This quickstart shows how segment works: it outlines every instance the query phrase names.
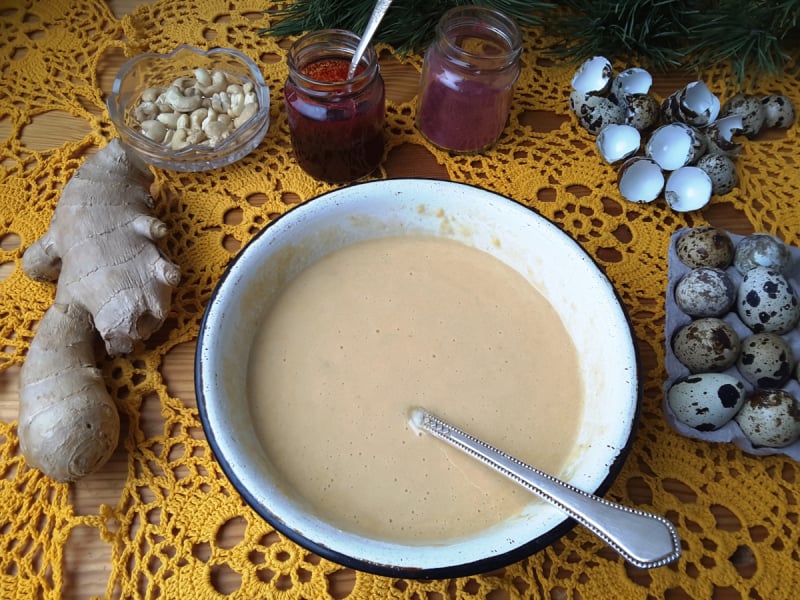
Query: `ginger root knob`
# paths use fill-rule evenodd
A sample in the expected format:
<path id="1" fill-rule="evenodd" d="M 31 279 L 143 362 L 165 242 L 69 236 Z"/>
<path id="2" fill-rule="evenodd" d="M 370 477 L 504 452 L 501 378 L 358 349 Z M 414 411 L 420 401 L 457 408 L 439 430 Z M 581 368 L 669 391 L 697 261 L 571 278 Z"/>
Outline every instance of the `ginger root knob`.
<path id="1" fill-rule="evenodd" d="M 41 320 L 22 368 L 18 431 L 20 447 L 27 462 L 58 481 L 73 481 L 99 469 L 110 457 L 119 441 L 119 415 L 95 364 L 93 340 L 98 332 L 110 355 L 132 352 L 136 341 L 147 339 L 165 321 L 173 289 L 181 279 L 179 269 L 161 253 L 154 241 L 166 235 L 166 225 L 147 214 L 153 203 L 149 190 L 154 177 L 142 162 L 127 153 L 118 138 L 84 162 L 65 186 L 47 232 L 27 249 L 22 260 L 22 269 L 35 280 L 59 280 L 54 303 Z"/>
<path id="2" fill-rule="evenodd" d="M 95 334 L 89 313 L 77 305 L 54 304 L 44 315 L 21 371 L 18 432 L 20 447 L 27 462 L 58 481 L 74 481 L 94 471 L 107 461 L 118 444 L 120 424 L 118 411 L 106 389 L 100 373 L 94 365 L 93 342 Z"/>

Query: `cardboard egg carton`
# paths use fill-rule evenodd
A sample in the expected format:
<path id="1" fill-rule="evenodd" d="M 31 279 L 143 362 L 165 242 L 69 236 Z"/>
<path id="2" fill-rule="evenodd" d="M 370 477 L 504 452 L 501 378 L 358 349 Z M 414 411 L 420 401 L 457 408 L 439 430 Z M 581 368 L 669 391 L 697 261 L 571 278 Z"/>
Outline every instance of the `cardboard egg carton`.
<path id="1" fill-rule="evenodd" d="M 663 408 L 666 420 L 673 429 L 686 437 L 718 443 L 732 443 L 747 453 L 755 455 L 765 455 L 784 454 L 800 462 L 800 440 L 784 448 L 755 447 L 744 434 L 736 422 L 732 420 L 716 431 L 700 431 L 685 424 L 678 420 L 667 403 L 667 392 L 676 380 L 691 373 L 689 369 L 678 360 L 673 353 L 671 341 L 674 333 L 680 328 L 694 320 L 676 305 L 674 298 L 674 288 L 683 275 L 690 271 L 690 267 L 681 262 L 676 253 L 676 241 L 690 229 L 684 228 L 672 234 L 668 254 L 668 282 L 666 294 L 666 359 L 667 379 L 664 384 Z M 792 259 L 790 267 L 785 275 L 796 294 L 800 292 L 800 248 L 788 246 Z M 733 327 L 742 340 L 753 333 L 739 318 L 735 307 L 721 319 Z M 796 360 L 800 360 L 800 323 L 793 330 L 781 336 L 791 345 Z M 781 388 L 792 394 L 800 402 L 800 382 L 794 376 Z M 753 385 L 742 376 L 735 365 L 723 372 L 738 378 L 745 386 L 748 395 L 754 390 Z M 725 270 L 738 288 L 743 277 L 732 264 Z M 727 232 L 735 246 L 744 236 L 738 235 Z"/>

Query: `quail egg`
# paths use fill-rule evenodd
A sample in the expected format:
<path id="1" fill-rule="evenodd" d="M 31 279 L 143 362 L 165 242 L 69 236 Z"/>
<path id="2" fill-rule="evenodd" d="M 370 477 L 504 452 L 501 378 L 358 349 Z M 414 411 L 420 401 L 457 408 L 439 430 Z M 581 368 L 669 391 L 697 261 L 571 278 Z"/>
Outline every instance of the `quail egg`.
<path id="1" fill-rule="evenodd" d="M 724 270 L 712 267 L 697 267 L 683 275 L 677 283 L 674 292 L 674 298 L 677 305 L 682 311 L 693 317 L 717 317 L 726 314 L 731 308 L 736 300 L 737 289 L 732 279 Z"/>
<path id="2" fill-rule="evenodd" d="M 726 231 L 710 226 L 701 226 L 691 229 L 679 237 L 676 243 L 676 252 L 680 261 L 686 265 L 693 268 L 702 266 L 726 269 L 732 262 L 734 254 L 734 243 Z"/>
<path id="3" fill-rule="evenodd" d="M 715 153 L 711 154 L 707 153 L 698 160 L 695 166 L 705 171 L 711 180 L 712 184 L 712 194 L 717 195 L 723 195 L 731 192 L 738 183 L 738 177 L 735 165 L 731 158 L 724 154 Z"/>
<path id="4" fill-rule="evenodd" d="M 570 95 L 570 105 L 578 120 L 579 124 L 591 134 L 596 135 L 606 126 L 612 124 L 622 124 L 625 119 L 625 109 L 615 102 L 607 97 L 591 94 L 584 94 L 574 90 Z"/>
<path id="5" fill-rule="evenodd" d="M 629 125 L 619 124 L 612 124 L 604 127 L 597 136 L 596 143 L 599 152 L 605 161 L 611 164 L 624 160 L 637 152 L 640 146 L 641 140 L 641 134 L 637 129 Z"/>
<path id="6" fill-rule="evenodd" d="M 766 111 L 759 98 L 749 94 L 739 93 L 728 99 L 722 107 L 720 113 L 721 116 L 739 115 L 742 119 L 742 133 L 749 138 L 757 136 L 764 126 L 766 118 Z"/>
<path id="7" fill-rule="evenodd" d="M 738 370 L 744 378 L 758 388 L 778 388 L 784 385 L 791 377 L 794 364 L 794 356 L 791 346 L 783 337 L 772 333 L 757 333 L 744 339 L 741 343 L 741 350 L 736 362 Z"/>
<path id="8" fill-rule="evenodd" d="M 762 98 L 761 102 L 764 108 L 765 114 L 765 127 L 771 127 L 788 128 L 794 122 L 795 116 L 795 110 L 792 101 L 787 97 L 783 95 L 767 95 Z"/>
<path id="9" fill-rule="evenodd" d="M 660 105 L 657 99 L 650 95 L 646 94 L 634 94 L 626 97 L 624 123 L 632 126 L 641 131 L 649 131 L 657 125 L 661 117 Z"/>
<path id="10" fill-rule="evenodd" d="M 733 263 L 736 268 L 740 273 L 744 274 L 751 269 L 758 266 L 767 267 L 780 272 L 785 272 L 791 261 L 791 254 L 787 246 L 778 238 L 769 234 L 761 233 L 756 233 L 743 238 L 736 244 Z"/>
<path id="11" fill-rule="evenodd" d="M 744 276 L 738 290 L 736 304 L 737 312 L 743 323 L 756 333 L 765 332 L 784 334 L 791 330 L 800 319 L 800 302 L 786 278 L 780 273 L 769 268 L 760 266 L 749 270 Z"/>
<path id="12" fill-rule="evenodd" d="M 708 174 L 700 168 L 693 166 L 683 166 L 671 172 L 665 184 L 664 195 L 668 205 L 677 212 L 687 212 L 698 210 L 709 203 L 712 193 L 712 181 Z"/>
<path id="13" fill-rule="evenodd" d="M 724 371 L 733 365 L 738 359 L 740 348 L 740 339 L 733 326 L 718 318 L 700 318 L 678 329 L 673 337 L 672 346 L 675 357 L 693 373 L 712 372 Z"/>
<path id="14" fill-rule="evenodd" d="M 784 390 L 756 390 L 745 401 L 735 419 L 741 429 L 754 446 L 761 446 L 778 448 L 787 446 L 800 439 L 800 406 L 792 394 Z"/>
<path id="15" fill-rule="evenodd" d="M 665 178 L 662 169 L 652 160 L 645 157 L 633 156 L 621 164 L 619 171 L 619 189 L 622 196 L 630 201 L 638 203 L 648 203 L 654 201 L 661 193 L 664 187 Z"/>
<path id="16" fill-rule="evenodd" d="M 667 394 L 667 403 L 677 419 L 689 426 L 700 431 L 715 431 L 730 421 L 740 409 L 745 399 L 745 386 L 738 378 L 726 373 L 701 373 L 691 375 L 678 379 L 670 388 Z"/>

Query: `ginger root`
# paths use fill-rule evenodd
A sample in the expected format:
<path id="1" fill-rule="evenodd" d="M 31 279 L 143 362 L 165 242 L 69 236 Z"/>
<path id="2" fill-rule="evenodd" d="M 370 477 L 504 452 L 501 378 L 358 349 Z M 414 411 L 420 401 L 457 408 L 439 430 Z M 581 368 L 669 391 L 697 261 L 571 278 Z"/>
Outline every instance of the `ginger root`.
<path id="1" fill-rule="evenodd" d="M 127 153 L 117 138 L 84 162 L 65 186 L 47 232 L 24 252 L 22 270 L 33 279 L 58 282 L 53 306 L 47 310 L 39 324 L 21 371 L 18 434 L 21 449 L 27 463 L 60 482 L 73 481 L 99 469 L 110 457 L 118 443 L 120 424 L 118 411 L 105 386 L 94 356 L 95 329 L 111 356 L 131 352 L 137 340 L 145 340 L 162 325 L 169 308 L 172 290 L 181 279 L 178 267 L 162 255 L 154 241 L 166 235 L 166 224 L 147 214 L 154 204 L 149 189 L 154 177 L 142 162 Z"/>

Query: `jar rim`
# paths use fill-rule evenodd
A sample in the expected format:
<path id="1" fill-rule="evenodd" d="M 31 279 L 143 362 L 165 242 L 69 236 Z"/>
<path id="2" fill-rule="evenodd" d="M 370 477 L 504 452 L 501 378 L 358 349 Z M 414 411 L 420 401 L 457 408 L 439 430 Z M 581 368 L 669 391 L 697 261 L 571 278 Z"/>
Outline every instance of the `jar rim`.
<path id="1" fill-rule="evenodd" d="M 317 60 L 328 58 L 344 58 L 350 61 L 355 53 L 360 40 L 359 36 L 353 32 L 342 29 L 325 29 L 308 33 L 294 41 L 287 53 L 286 58 L 290 73 L 290 77 L 305 88 L 329 92 L 334 90 L 349 91 L 358 91 L 371 81 L 379 70 L 377 52 L 372 45 L 367 46 L 359 63 L 364 65 L 364 69 L 349 79 L 334 82 L 317 80 L 303 73 L 302 69 L 307 65 Z"/>
<path id="2" fill-rule="evenodd" d="M 522 34 L 516 22 L 506 14 L 491 7 L 476 5 L 460 5 L 446 11 L 436 25 L 437 42 L 454 62 L 463 67 L 473 69 L 477 68 L 502 69 L 516 62 L 522 50 Z M 495 45 L 498 51 L 492 54 L 486 54 L 470 50 L 459 45 L 457 39 L 468 34 L 472 37 L 481 37 L 481 33 Z"/>

